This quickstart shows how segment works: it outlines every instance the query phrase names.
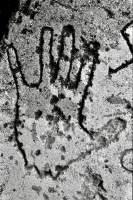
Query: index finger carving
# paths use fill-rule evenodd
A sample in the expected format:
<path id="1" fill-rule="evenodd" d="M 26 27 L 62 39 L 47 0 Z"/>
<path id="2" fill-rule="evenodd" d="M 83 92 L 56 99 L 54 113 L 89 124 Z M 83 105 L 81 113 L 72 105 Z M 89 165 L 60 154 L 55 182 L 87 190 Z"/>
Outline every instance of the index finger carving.
<path id="1" fill-rule="evenodd" d="M 45 27 L 42 29 L 41 36 L 40 44 L 41 46 L 41 53 L 40 57 L 41 71 L 41 82 L 42 80 L 45 84 L 47 77 L 49 81 L 51 79 L 52 71 L 52 54 L 53 38 L 53 29 L 50 27 Z"/>
<path id="2" fill-rule="evenodd" d="M 23 82 L 21 74 L 18 63 L 17 58 L 17 56 L 16 51 L 14 47 L 9 47 L 9 49 L 7 51 L 8 58 L 10 69 L 13 75 L 15 83 L 20 87 L 22 86 Z"/>

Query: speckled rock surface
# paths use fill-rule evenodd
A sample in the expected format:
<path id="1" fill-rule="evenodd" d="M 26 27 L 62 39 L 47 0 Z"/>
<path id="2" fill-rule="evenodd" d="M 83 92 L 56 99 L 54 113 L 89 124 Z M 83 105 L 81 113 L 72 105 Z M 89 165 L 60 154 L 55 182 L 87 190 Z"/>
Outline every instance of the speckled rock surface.
<path id="1" fill-rule="evenodd" d="M 133 168 L 132 153 L 133 149 L 132 144 L 132 91 L 133 83 L 132 78 L 133 56 L 133 30 L 132 0 L 115 1 L 83 0 L 69 0 L 65 1 L 61 0 L 20 0 L 19 9 L 11 19 L 8 26 L 9 32 L 3 39 L 5 51 L 0 61 L 0 81 L 1 85 L 0 92 L 0 200 L 120 200 L 132 200 L 132 176 Z"/>

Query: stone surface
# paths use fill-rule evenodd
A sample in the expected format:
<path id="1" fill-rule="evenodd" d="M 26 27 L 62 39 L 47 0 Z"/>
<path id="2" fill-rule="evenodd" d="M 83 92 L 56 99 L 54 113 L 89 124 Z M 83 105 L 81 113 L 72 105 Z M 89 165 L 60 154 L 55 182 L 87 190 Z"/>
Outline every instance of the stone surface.
<path id="1" fill-rule="evenodd" d="M 132 80 L 133 54 L 132 29 L 133 25 L 132 4 L 130 0 L 117 1 L 81 0 L 76 1 L 50 0 L 20 0 L 19 8 L 9 22 L 8 26 L 9 32 L 3 37 L 1 50 L 0 69 L 0 148 L 0 200 L 56 200 L 132 200 L 132 174 L 133 170 L 132 151 L 132 90 L 133 84 Z"/>

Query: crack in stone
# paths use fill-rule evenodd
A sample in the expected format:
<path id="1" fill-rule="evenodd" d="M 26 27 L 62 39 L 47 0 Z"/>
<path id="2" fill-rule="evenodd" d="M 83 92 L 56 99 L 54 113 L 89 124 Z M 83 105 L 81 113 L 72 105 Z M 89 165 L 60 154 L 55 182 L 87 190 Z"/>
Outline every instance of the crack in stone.
<path id="1" fill-rule="evenodd" d="M 67 9 L 69 9 L 73 11 L 76 11 L 79 10 L 68 5 L 63 4 L 60 2 L 55 0 L 51 0 L 51 4 L 54 4 L 55 3 Z"/>

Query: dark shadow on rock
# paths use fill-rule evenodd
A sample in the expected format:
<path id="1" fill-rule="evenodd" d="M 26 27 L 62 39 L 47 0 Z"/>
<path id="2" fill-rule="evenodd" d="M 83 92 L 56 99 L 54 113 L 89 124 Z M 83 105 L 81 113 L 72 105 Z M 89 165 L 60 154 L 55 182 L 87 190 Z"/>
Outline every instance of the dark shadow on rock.
<path id="1" fill-rule="evenodd" d="M 8 27 L 7 26 L 10 19 L 12 15 L 12 14 L 16 12 L 19 6 L 19 0 L 14 0 L 13 2 L 10 0 L 3 0 L 5 1 L 0 1 L 0 42 L 2 39 L 4 34 L 7 34 L 8 30 Z"/>

